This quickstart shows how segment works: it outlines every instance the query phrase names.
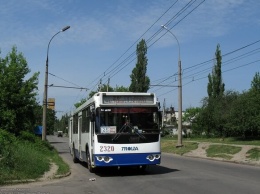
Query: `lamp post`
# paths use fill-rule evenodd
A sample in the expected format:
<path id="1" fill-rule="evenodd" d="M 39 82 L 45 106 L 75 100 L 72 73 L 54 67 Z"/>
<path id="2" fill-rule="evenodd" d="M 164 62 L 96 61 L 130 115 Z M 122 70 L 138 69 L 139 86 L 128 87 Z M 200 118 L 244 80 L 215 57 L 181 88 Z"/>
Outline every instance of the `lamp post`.
<path id="1" fill-rule="evenodd" d="M 178 59 L 178 77 L 179 81 L 178 82 L 178 142 L 176 146 L 176 147 L 180 147 L 184 146 L 182 144 L 182 77 L 181 66 L 180 51 L 180 47 L 179 42 L 177 38 L 165 25 L 161 25 L 161 27 L 168 31 L 176 40 L 178 45 L 179 54 Z"/>
<path id="2" fill-rule="evenodd" d="M 61 32 L 63 32 L 70 28 L 70 26 L 66 26 L 55 34 L 53 35 L 48 44 L 47 53 L 46 65 L 45 76 L 44 92 L 43 101 L 43 113 L 42 128 L 43 126 L 42 131 L 42 140 L 46 140 L 46 132 L 47 130 L 46 131 L 47 121 L 46 119 L 47 115 L 47 105 L 48 101 L 47 98 L 48 94 L 47 96 L 48 90 L 48 59 L 49 47 L 52 40 L 55 36 Z"/>

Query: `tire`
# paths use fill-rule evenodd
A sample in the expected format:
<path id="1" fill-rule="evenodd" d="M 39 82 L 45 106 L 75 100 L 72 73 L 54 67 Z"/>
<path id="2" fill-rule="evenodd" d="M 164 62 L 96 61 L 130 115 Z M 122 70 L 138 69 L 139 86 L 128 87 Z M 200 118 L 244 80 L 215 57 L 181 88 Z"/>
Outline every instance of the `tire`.
<path id="1" fill-rule="evenodd" d="M 72 155 L 73 161 L 74 163 L 78 163 L 78 158 L 76 157 L 74 145 L 73 146 L 72 151 Z"/>
<path id="2" fill-rule="evenodd" d="M 92 167 L 91 163 L 90 154 L 88 150 L 87 151 L 87 167 L 90 173 L 94 173 L 95 171 L 96 170 Z"/>

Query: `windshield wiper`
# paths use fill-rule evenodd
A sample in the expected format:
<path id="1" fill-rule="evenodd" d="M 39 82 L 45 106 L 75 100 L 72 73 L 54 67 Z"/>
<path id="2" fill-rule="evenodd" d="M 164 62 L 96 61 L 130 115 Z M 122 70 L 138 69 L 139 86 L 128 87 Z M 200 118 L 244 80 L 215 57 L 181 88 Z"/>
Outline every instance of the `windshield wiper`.
<path id="1" fill-rule="evenodd" d="M 118 132 L 112 139 L 112 141 L 116 141 L 121 135 L 123 131 L 124 133 L 125 129 L 129 128 L 127 129 L 129 129 L 136 134 L 142 139 L 146 139 L 146 137 L 140 133 L 139 134 L 138 129 L 136 129 L 129 124 L 125 123 L 127 124 L 124 124 Z"/>
<path id="2" fill-rule="evenodd" d="M 141 139 L 145 140 L 147 138 L 145 136 L 138 132 L 138 129 L 134 129 L 134 133 L 136 133 Z"/>
<path id="3" fill-rule="evenodd" d="M 130 125 L 128 124 L 124 124 L 118 132 L 112 139 L 112 141 L 114 141 L 118 139 L 121 134 L 127 127 L 131 129 Z"/>

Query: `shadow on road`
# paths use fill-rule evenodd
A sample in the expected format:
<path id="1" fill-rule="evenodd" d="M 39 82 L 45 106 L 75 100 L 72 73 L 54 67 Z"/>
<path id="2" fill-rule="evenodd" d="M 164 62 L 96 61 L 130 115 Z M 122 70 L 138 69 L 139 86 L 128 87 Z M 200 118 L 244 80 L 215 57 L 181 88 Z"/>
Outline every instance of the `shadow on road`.
<path id="1" fill-rule="evenodd" d="M 58 154 L 62 154 L 60 155 L 65 154 L 66 154 L 70 153 L 69 149 L 68 151 L 58 151 Z"/>
<path id="2" fill-rule="evenodd" d="M 67 143 L 65 142 L 60 142 L 62 141 L 58 142 L 55 142 L 49 141 L 50 144 L 56 144 Z"/>
<path id="3" fill-rule="evenodd" d="M 96 168 L 96 170 L 95 174 L 101 177 L 107 177 L 126 176 L 134 176 L 153 175 L 157 175 L 166 174 L 177 171 L 180 171 L 176 169 L 171 169 L 163 166 L 155 165 L 153 166 L 149 166 L 144 170 L 137 167 L 120 167 L 120 169 L 119 169 L 116 167 L 110 167 Z M 79 162 L 80 164 L 86 168 L 87 168 L 87 164 L 84 162 Z"/>

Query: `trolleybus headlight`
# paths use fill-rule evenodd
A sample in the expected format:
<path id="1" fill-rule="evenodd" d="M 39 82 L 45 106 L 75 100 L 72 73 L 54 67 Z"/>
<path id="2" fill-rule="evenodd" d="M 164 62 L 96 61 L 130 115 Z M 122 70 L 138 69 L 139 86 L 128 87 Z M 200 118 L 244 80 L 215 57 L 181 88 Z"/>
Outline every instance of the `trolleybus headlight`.
<path id="1" fill-rule="evenodd" d="M 107 163 L 110 159 L 110 157 L 106 156 L 104 158 L 105 163 L 106 161 Z"/>
<path id="2" fill-rule="evenodd" d="M 148 155 L 147 158 L 149 161 L 154 161 L 154 156 L 152 155 Z"/>
<path id="3" fill-rule="evenodd" d="M 153 154 L 149 155 L 145 158 L 147 159 L 151 162 L 154 162 L 152 161 L 160 159 L 160 154 Z"/>
<path id="4" fill-rule="evenodd" d="M 108 156 L 96 156 L 96 157 L 99 162 L 103 162 L 108 163 L 112 161 L 114 159 Z"/>
<path id="5" fill-rule="evenodd" d="M 101 162 L 103 159 L 103 157 L 101 156 L 97 156 L 97 160 Z"/>

